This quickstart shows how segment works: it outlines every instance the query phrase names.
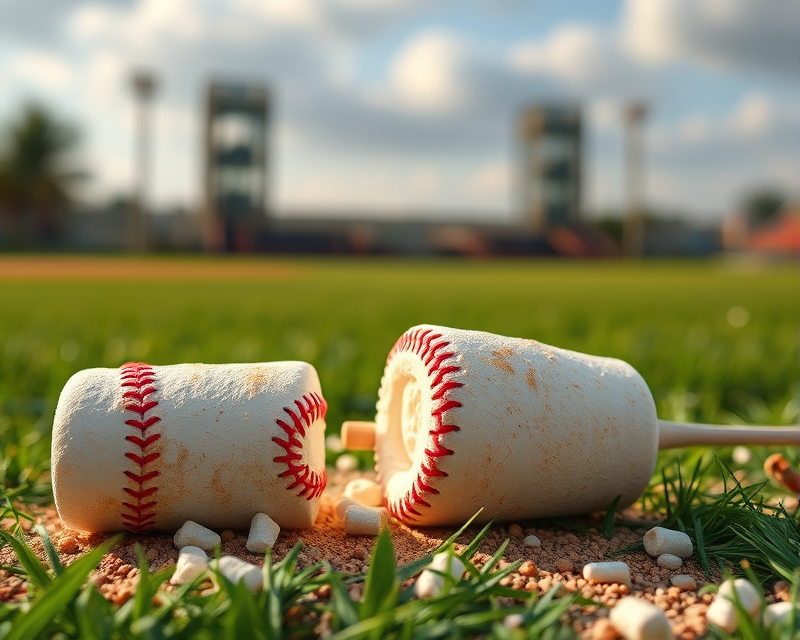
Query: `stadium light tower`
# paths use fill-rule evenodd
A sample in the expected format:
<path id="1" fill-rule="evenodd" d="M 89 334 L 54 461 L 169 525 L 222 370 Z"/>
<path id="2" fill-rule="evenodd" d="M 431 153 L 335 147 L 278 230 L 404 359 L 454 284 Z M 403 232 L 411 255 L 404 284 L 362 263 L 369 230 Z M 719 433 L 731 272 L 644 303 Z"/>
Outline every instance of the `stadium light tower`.
<path id="1" fill-rule="evenodd" d="M 637 101 L 627 105 L 624 115 L 625 121 L 626 212 L 625 218 L 623 242 L 625 255 L 636 257 L 642 256 L 644 248 L 644 219 L 643 204 L 644 180 L 643 125 L 647 110 L 646 106 L 643 102 Z"/>
<path id="2" fill-rule="evenodd" d="M 132 76 L 132 84 L 137 104 L 136 114 L 135 177 L 134 195 L 130 213 L 128 242 L 130 250 L 137 252 L 145 252 L 148 247 L 147 202 L 150 172 L 151 102 L 156 89 L 156 82 L 152 73 L 140 70 L 134 72 Z"/>

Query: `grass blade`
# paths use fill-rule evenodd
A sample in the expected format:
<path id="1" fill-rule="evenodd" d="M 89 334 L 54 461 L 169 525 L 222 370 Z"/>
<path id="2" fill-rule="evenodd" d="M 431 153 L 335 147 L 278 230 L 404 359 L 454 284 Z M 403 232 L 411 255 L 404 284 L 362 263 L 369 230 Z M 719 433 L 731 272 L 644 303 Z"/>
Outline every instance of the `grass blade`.
<path id="1" fill-rule="evenodd" d="M 44 527 L 40 525 L 35 525 L 34 530 L 39 534 L 41 538 L 55 575 L 58 576 L 63 572 L 64 568 L 59 559 L 58 554 L 53 545 L 50 536 Z"/>
<path id="2" fill-rule="evenodd" d="M 363 602 L 361 608 L 360 617 L 363 619 L 394 607 L 397 601 L 398 583 L 395 575 L 396 569 L 396 559 L 391 536 L 387 529 L 382 529 L 374 549 L 366 579 Z"/>
<path id="3" fill-rule="evenodd" d="M 98 565 L 104 554 L 116 544 L 120 538 L 115 537 L 108 541 L 88 552 L 65 569 L 57 581 L 52 581 L 33 602 L 29 610 L 17 617 L 14 621 L 10 632 L 5 640 L 28 640 L 41 634 L 56 617 L 61 612 L 72 602 L 88 577 L 89 573 Z"/>
<path id="4" fill-rule="evenodd" d="M 3 529 L 0 529 L 0 535 L 6 543 L 12 547 L 18 560 L 27 573 L 27 577 L 29 582 L 39 588 L 45 588 L 52 582 L 52 578 L 48 573 L 47 568 L 38 558 L 22 539 L 12 535 Z"/>

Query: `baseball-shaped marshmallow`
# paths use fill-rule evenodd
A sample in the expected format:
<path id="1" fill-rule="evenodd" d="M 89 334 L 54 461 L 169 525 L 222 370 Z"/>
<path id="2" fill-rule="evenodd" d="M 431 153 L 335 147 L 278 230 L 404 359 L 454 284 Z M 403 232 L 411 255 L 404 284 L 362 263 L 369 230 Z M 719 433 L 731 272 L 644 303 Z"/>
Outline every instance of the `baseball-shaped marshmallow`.
<path id="1" fill-rule="evenodd" d="M 483 507 L 480 520 L 514 520 L 564 515 L 606 509 L 620 495 L 620 507 L 632 504 L 646 486 L 654 469 L 658 444 L 658 425 L 653 398 L 643 378 L 628 364 L 616 359 L 592 356 L 545 345 L 535 341 L 428 325 L 411 328 L 398 340 L 387 359 L 377 405 L 375 450 L 378 479 L 393 517 L 418 525 L 460 525 Z"/>
<path id="2" fill-rule="evenodd" d="M 189 519 L 210 528 L 247 528 L 256 513 L 268 513 L 283 528 L 311 528 L 319 509 L 319 499 L 326 483 L 324 438 L 326 405 L 314 367 L 302 361 L 252 364 L 153 366 L 141 363 L 126 364 L 118 369 L 95 368 L 78 372 L 65 385 L 56 410 L 52 443 L 52 481 L 56 506 L 65 526 L 78 530 L 143 532 L 153 528 L 174 531 Z"/>

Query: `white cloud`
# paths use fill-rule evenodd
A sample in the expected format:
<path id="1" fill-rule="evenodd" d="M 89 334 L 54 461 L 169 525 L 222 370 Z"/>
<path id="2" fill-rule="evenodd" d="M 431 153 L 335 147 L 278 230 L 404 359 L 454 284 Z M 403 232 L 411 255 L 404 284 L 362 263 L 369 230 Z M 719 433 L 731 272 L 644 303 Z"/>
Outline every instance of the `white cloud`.
<path id="1" fill-rule="evenodd" d="M 29 52 L 23 52 L 11 58 L 5 70 L 16 76 L 18 80 L 25 79 L 33 85 L 46 90 L 58 90 L 68 86 L 73 79 L 72 68 L 58 57 L 46 52 L 33 50 Z"/>
<path id="2" fill-rule="evenodd" d="M 626 0 L 622 29 L 627 43 L 633 54 L 651 63 L 664 64 L 675 61 L 695 61 L 715 69 L 720 68 L 735 71 L 750 69 L 798 77 L 800 73 L 800 4 L 792 0 L 771 0 L 767 3 L 744 0 Z"/>
<path id="3" fill-rule="evenodd" d="M 495 160 L 487 163 L 480 167 L 468 178 L 467 187 L 471 193 L 492 200 L 508 200 L 511 193 L 512 170 L 508 161 Z"/>
<path id="4" fill-rule="evenodd" d="M 416 109 L 435 112 L 457 108 L 464 101 L 464 96 L 461 73 L 465 58 L 466 47 L 450 34 L 439 31 L 430 31 L 418 34 L 401 50 L 392 63 L 390 70 L 390 77 L 394 94 L 402 103 Z"/>

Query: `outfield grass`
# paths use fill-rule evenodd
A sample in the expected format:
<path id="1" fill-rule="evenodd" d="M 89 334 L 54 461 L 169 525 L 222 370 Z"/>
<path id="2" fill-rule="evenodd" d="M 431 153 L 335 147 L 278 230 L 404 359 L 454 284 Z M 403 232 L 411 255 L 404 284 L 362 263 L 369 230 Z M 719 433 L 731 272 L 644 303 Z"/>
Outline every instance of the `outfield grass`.
<path id="1" fill-rule="evenodd" d="M 3 474 L 5 498 L 48 501 L 47 474 L 52 416 L 61 386 L 78 369 L 97 366 L 115 367 L 132 359 L 156 364 L 306 359 L 317 368 L 329 407 L 328 428 L 335 432 L 343 419 L 371 418 L 385 357 L 400 334 L 415 323 L 434 323 L 530 338 L 561 347 L 627 360 L 641 372 L 653 391 L 661 419 L 786 424 L 800 421 L 800 273 L 795 266 L 749 268 L 723 263 L 662 263 L 510 261 L 279 260 L 115 259 L 52 259 L 35 262 L 5 258 L 0 259 L 0 470 Z M 695 542 L 704 535 L 710 550 L 735 564 L 738 558 L 756 554 L 764 541 L 787 536 L 780 527 L 796 527 L 796 518 L 780 512 L 783 524 L 762 515 L 753 493 L 732 492 L 722 501 L 709 501 L 673 476 L 672 493 L 680 495 L 675 508 L 668 507 L 657 475 L 647 498 L 676 527 L 682 517 Z M 774 556 L 788 573 L 800 562 L 795 542 L 792 547 L 764 555 L 758 569 L 779 576 L 784 574 L 769 565 Z M 749 513 L 745 534 L 756 532 L 751 548 L 744 536 L 733 540 L 730 524 L 743 519 Z M 110 613 L 109 606 L 81 596 L 76 611 L 96 607 L 98 621 Z M 750 480 L 759 482 L 765 450 L 760 450 L 748 470 Z M 64 603 L 73 601 L 81 582 L 75 578 L 73 587 L 60 587 Z M 342 629 L 355 625 L 360 613 L 341 610 Z M 492 599 L 480 624 L 498 619 Z M 711 484 L 727 474 L 713 466 L 706 479 Z M 688 481 L 693 453 L 682 455 Z M 723 463 L 730 460 L 729 450 L 718 450 Z M 386 620 L 398 621 L 402 604 Z M 368 629 L 385 628 L 370 618 Z M 208 608 L 203 615 L 217 616 L 217 609 Z M 143 603 L 150 586 L 141 587 Z M 27 572 L 42 573 L 33 563 Z"/>

